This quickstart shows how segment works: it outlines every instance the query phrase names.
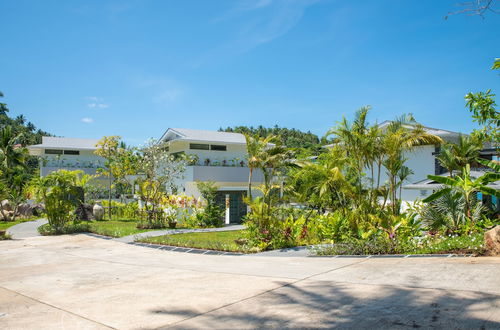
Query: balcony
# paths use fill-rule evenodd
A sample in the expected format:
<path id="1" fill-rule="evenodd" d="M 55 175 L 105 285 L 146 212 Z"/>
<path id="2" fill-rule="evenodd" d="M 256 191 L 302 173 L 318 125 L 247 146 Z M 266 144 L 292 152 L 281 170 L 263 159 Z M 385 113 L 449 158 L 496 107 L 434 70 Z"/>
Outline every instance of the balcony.
<path id="1" fill-rule="evenodd" d="M 204 181 L 227 182 L 248 182 L 249 172 L 249 167 L 233 166 L 206 166 L 194 165 L 192 166 L 188 166 L 186 172 L 186 178 L 189 181 Z M 255 182 L 263 182 L 263 176 L 261 170 L 254 170 L 252 181 Z"/>

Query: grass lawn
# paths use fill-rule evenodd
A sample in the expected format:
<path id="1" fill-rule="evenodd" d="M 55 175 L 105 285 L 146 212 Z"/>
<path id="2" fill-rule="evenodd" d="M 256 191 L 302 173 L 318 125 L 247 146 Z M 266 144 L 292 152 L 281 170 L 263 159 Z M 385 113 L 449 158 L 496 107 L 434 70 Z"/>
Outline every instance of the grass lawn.
<path id="1" fill-rule="evenodd" d="M 90 226 L 90 231 L 94 233 L 106 236 L 117 237 L 121 237 L 153 230 L 151 229 L 141 229 L 137 228 L 137 220 L 133 219 L 123 220 L 111 220 L 93 221 L 89 222 Z"/>
<path id="2" fill-rule="evenodd" d="M 14 221 L 8 221 L 0 220 L 0 230 L 5 230 L 17 224 L 29 221 L 33 221 L 38 219 L 41 217 L 31 217 L 27 218 L 21 218 L 23 219 L 18 218 Z"/>
<path id="3" fill-rule="evenodd" d="M 157 244 L 205 249 L 214 250 L 233 252 L 248 252 L 248 248 L 244 246 L 235 243 L 235 241 L 243 236 L 243 230 L 239 230 L 237 231 L 207 232 L 179 234 L 145 238 L 140 240 L 142 242 Z"/>
<path id="4" fill-rule="evenodd" d="M 121 237 L 140 233 L 155 230 L 162 230 L 170 228 L 156 229 L 140 229 L 136 227 L 138 220 L 132 219 L 123 219 L 119 220 L 111 220 L 93 221 L 89 222 L 90 226 L 90 232 L 106 236 L 115 237 Z M 175 229 L 184 229 L 184 227 L 178 225 Z"/>

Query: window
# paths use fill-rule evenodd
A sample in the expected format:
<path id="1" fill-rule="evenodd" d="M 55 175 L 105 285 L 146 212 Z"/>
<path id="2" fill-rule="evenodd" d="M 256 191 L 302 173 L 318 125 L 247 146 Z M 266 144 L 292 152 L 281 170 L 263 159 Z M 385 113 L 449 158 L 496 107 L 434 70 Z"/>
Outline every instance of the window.
<path id="1" fill-rule="evenodd" d="M 64 150 L 64 154 L 67 155 L 79 155 L 80 153 L 80 151 L 76 150 Z"/>
<path id="2" fill-rule="evenodd" d="M 200 144 L 190 143 L 190 149 L 197 150 L 209 150 L 209 145 L 207 144 Z"/>
<path id="3" fill-rule="evenodd" d="M 224 151 L 228 150 L 227 149 L 227 146 L 225 145 L 211 145 L 211 150 Z"/>
<path id="4" fill-rule="evenodd" d="M 63 154 L 63 150 L 51 149 L 45 149 L 45 154 L 58 155 L 59 155 Z"/>

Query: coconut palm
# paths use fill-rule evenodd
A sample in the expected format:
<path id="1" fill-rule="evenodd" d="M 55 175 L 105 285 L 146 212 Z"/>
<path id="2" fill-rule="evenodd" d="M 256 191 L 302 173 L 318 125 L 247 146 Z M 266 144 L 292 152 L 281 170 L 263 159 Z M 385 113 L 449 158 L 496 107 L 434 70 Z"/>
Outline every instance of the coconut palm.
<path id="1" fill-rule="evenodd" d="M 247 163 L 249 168 L 248 189 L 248 196 L 251 201 L 252 197 L 252 185 L 253 171 L 258 168 L 262 168 L 262 162 L 265 150 L 270 146 L 275 139 L 275 136 L 271 135 L 264 138 L 262 138 L 257 135 L 253 136 L 245 133 L 246 146 L 247 150 Z"/>
<path id="2" fill-rule="evenodd" d="M 471 165 L 475 163 L 477 159 L 482 148 L 481 142 L 474 138 L 464 135 L 460 135 L 459 138 L 458 143 L 452 146 L 453 152 L 459 170 L 460 169 L 464 168 L 467 164 Z"/>
<path id="3" fill-rule="evenodd" d="M 359 199 L 363 198 L 362 192 L 363 188 L 362 184 L 363 172 L 366 166 L 370 166 L 372 164 L 374 144 L 372 137 L 373 132 L 370 132 L 367 120 L 368 111 L 372 108 L 369 106 L 364 106 L 358 110 L 352 123 L 351 123 L 344 117 L 340 123 L 336 126 L 331 128 L 326 134 L 325 137 L 334 136 L 334 142 L 335 144 L 343 147 L 347 153 L 349 158 L 352 163 L 354 169 L 354 173 Z"/>
<path id="4" fill-rule="evenodd" d="M 398 183 L 398 174 L 405 161 L 404 153 L 411 151 L 417 146 L 433 144 L 440 144 L 444 141 L 439 137 L 429 133 L 425 129 L 421 124 L 417 123 L 412 114 L 408 114 L 397 118 L 386 127 L 383 135 L 382 142 L 384 144 L 385 154 L 384 166 L 386 167 L 389 180 L 389 194 L 391 201 L 393 214 L 399 214 L 397 192 L 396 194 Z"/>
<path id="5" fill-rule="evenodd" d="M 442 167 L 443 167 L 449 172 L 449 176 L 453 178 L 453 171 L 458 169 L 458 167 L 455 155 L 453 151 L 452 145 L 448 144 L 444 144 L 441 148 L 438 155 L 436 157 Z"/>

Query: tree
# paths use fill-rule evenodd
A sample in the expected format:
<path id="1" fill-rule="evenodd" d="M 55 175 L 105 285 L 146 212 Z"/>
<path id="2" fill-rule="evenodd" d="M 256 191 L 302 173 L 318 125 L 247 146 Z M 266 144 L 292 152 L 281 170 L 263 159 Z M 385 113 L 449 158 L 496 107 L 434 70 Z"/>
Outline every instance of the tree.
<path id="1" fill-rule="evenodd" d="M 484 18 L 485 14 L 489 12 L 494 13 L 498 13 L 500 12 L 495 6 L 497 2 L 496 0 L 475 0 L 473 1 L 463 2 L 459 4 L 463 9 L 453 12 L 449 12 L 445 17 L 447 20 L 450 16 L 458 14 L 476 15 Z"/>
<path id="2" fill-rule="evenodd" d="M 495 96 L 490 89 L 485 92 L 469 93 L 465 96 L 466 102 L 466 106 L 472 114 L 473 121 L 482 126 L 481 128 L 473 131 L 473 134 L 481 140 L 491 141 L 496 149 L 498 155 L 500 136 L 500 111 L 496 107 Z M 500 69 L 500 59 L 496 58 L 491 69 L 496 70 Z"/>
<path id="3" fill-rule="evenodd" d="M 105 136 L 101 139 L 100 139 L 96 145 L 97 148 L 94 153 L 99 156 L 103 157 L 105 160 L 104 164 L 105 168 L 98 168 L 98 174 L 108 177 L 108 199 L 109 221 L 112 217 L 111 203 L 112 197 L 112 187 L 115 177 L 117 170 L 118 156 L 120 152 L 119 147 L 121 137 L 117 136 Z"/>
<path id="4" fill-rule="evenodd" d="M 89 180 L 83 175 L 83 171 L 74 171 L 60 170 L 51 173 L 44 177 L 34 177 L 30 183 L 31 190 L 38 200 L 42 201 L 45 205 L 49 225 L 54 229 L 56 233 L 61 233 L 66 225 L 71 219 L 71 212 L 82 202 L 81 197 L 81 191 L 80 187 Z"/>
<path id="5" fill-rule="evenodd" d="M 216 199 L 217 188 L 214 181 L 208 181 L 206 182 L 197 182 L 196 184 L 198 189 L 200 193 L 207 203 L 202 216 L 202 222 L 203 226 L 212 227 L 222 227 L 223 223 L 222 219 L 224 214 L 224 210 L 217 204 Z"/>
<path id="6" fill-rule="evenodd" d="M 435 192 L 424 200 L 424 202 L 432 202 L 444 195 L 453 192 L 457 192 L 463 197 L 464 203 L 465 214 L 468 219 L 472 219 L 471 211 L 473 204 L 473 200 L 475 193 L 480 192 L 487 195 L 493 195 L 500 199 L 500 191 L 488 186 L 491 183 L 500 180 L 500 165 L 491 161 L 479 161 L 484 164 L 493 168 L 496 172 L 488 172 L 477 178 L 473 179 L 470 174 L 470 165 L 466 165 L 466 167 L 462 169 L 462 174 L 453 178 L 433 175 L 428 175 L 428 178 L 438 183 L 445 185 L 445 187 Z"/>
<path id="7" fill-rule="evenodd" d="M 388 190 L 392 205 L 392 210 L 393 214 L 398 214 L 400 201 L 397 197 L 398 175 L 405 162 L 404 153 L 412 150 L 416 147 L 421 145 L 436 144 L 440 144 L 444 141 L 437 136 L 426 132 L 425 128 L 421 124 L 417 123 L 413 116 L 409 114 L 400 117 L 390 123 L 385 130 L 381 141 L 384 145 L 385 152 L 384 157 L 384 166 L 386 167 L 389 180 L 389 188 Z"/>
<path id="8" fill-rule="evenodd" d="M 252 197 L 252 183 L 253 173 L 255 169 L 262 168 L 262 163 L 265 149 L 269 147 L 274 140 L 276 136 L 271 135 L 264 138 L 254 135 L 254 136 L 246 134 L 245 135 L 247 154 L 247 163 L 249 168 L 248 189 L 248 196 L 251 201 Z"/>
<path id="9" fill-rule="evenodd" d="M 153 226 L 154 217 L 163 197 L 169 192 L 175 191 L 177 188 L 176 184 L 177 180 L 181 179 L 186 168 L 187 162 L 186 157 L 175 157 L 166 153 L 163 145 L 154 140 L 149 140 L 145 147 L 141 148 L 138 161 L 139 166 L 138 171 L 143 177 L 139 179 L 139 193 L 142 199 L 145 203 L 145 208 L 148 213 L 148 221 Z"/>
<path id="10" fill-rule="evenodd" d="M 373 145 L 377 142 L 370 138 L 374 131 L 370 131 L 367 119 L 368 112 L 372 108 L 369 106 L 364 106 L 356 112 L 353 122 L 351 124 L 344 116 L 338 125 L 330 129 L 326 134 L 327 137 L 332 135 L 334 136 L 333 143 L 338 145 L 344 148 L 353 167 L 353 172 L 354 180 L 358 190 L 357 194 L 359 205 L 363 196 L 362 192 L 363 188 L 363 175 L 365 167 L 369 166 L 373 166 L 373 158 L 375 149 Z M 373 177 L 373 167 L 371 167 L 372 171 L 372 179 Z"/>
<path id="11" fill-rule="evenodd" d="M 482 144 L 477 138 L 461 135 L 459 137 L 458 143 L 446 143 L 442 145 L 438 155 L 436 157 L 440 164 L 449 172 L 449 176 L 453 178 L 454 174 L 453 171 L 461 171 L 467 164 L 472 165 L 476 162 L 482 148 Z"/>

